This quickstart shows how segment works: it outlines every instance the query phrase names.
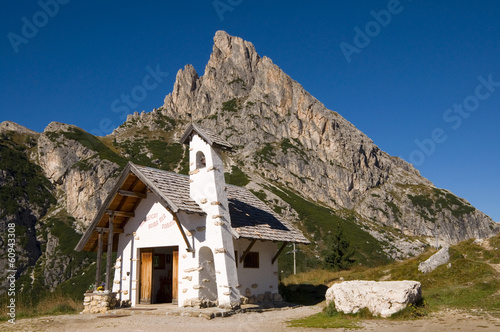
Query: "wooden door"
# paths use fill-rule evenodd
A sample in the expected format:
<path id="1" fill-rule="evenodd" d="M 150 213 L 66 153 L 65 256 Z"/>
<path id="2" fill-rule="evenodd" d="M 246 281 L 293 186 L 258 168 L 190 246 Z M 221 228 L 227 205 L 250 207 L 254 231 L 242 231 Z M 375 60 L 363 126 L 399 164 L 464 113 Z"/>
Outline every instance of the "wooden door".
<path id="1" fill-rule="evenodd" d="M 172 256 L 172 304 L 178 304 L 178 251 L 174 249 Z"/>
<path id="2" fill-rule="evenodd" d="M 140 299 L 139 303 L 144 304 L 151 304 L 152 286 L 152 282 L 153 264 L 152 266 L 153 249 L 142 249 L 140 256 L 141 256 L 140 261 Z"/>

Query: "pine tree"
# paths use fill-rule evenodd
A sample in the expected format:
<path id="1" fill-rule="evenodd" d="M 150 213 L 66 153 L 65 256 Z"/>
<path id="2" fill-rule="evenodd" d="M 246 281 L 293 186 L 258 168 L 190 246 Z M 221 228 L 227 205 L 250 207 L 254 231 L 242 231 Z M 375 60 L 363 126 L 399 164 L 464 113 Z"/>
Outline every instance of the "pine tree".
<path id="1" fill-rule="evenodd" d="M 343 230 L 338 224 L 334 233 L 327 237 L 326 242 L 327 249 L 324 256 L 325 262 L 327 267 L 336 271 L 340 270 L 344 270 L 354 263 L 353 256 L 355 252 L 349 241 L 345 237 L 343 234 Z"/>

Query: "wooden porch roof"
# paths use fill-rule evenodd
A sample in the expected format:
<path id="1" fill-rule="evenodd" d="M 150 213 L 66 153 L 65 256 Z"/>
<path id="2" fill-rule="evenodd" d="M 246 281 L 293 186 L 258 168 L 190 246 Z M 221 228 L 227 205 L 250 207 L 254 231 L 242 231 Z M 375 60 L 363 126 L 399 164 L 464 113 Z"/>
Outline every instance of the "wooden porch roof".
<path id="1" fill-rule="evenodd" d="M 107 233 L 110 216 L 113 215 L 113 233 L 123 233 L 125 224 L 135 215 L 135 210 L 143 199 L 147 198 L 147 192 L 154 192 L 160 199 L 165 207 L 173 213 L 175 213 L 181 210 L 190 213 L 195 213 L 204 214 L 203 210 L 193 201 L 188 197 L 174 196 L 166 197 L 165 191 L 180 193 L 185 192 L 189 196 L 189 188 L 176 183 L 158 183 L 154 176 L 152 169 L 130 163 L 125 168 L 120 178 L 108 197 L 102 205 L 96 216 L 80 240 L 75 249 L 78 251 L 97 251 L 98 245 L 98 235 L 100 231 Z M 116 251 L 118 246 L 118 237 L 113 237 L 113 251 Z M 103 247 L 107 247 L 108 236 L 103 236 Z"/>

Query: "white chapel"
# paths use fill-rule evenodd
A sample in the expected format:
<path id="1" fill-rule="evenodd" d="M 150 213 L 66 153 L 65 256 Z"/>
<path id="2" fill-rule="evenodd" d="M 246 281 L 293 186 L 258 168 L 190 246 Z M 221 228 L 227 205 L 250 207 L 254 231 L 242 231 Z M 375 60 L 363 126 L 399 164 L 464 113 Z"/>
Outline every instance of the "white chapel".
<path id="1" fill-rule="evenodd" d="M 173 303 L 179 306 L 217 306 L 225 308 L 239 307 L 242 296 L 247 297 L 278 293 L 278 269 L 277 258 L 287 243 L 310 243 L 300 231 L 273 211 L 246 188 L 225 184 L 221 151 L 233 149 L 231 145 L 211 131 L 191 123 L 181 138 L 181 143 L 189 145 L 190 172 L 188 176 L 129 163 L 122 172 L 117 182 L 78 244 L 76 251 L 97 251 L 96 283 L 100 282 L 102 252 L 107 253 L 106 276 L 106 289 L 115 293 L 119 304 L 135 306 L 139 304 Z M 114 266 L 114 277 L 110 271 Z M 111 258 L 116 251 L 116 259 Z"/>

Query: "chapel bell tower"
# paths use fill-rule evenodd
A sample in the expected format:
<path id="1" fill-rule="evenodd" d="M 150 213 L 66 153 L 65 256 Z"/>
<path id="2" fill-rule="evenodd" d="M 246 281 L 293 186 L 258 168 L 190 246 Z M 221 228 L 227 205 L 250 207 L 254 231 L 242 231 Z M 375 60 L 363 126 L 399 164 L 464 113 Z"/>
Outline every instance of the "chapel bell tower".
<path id="1" fill-rule="evenodd" d="M 233 237 L 234 233 L 232 229 L 227 194 L 227 188 L 224 176 L 223 162 L 221 154 L 222 150 L 231 151 L 232 145 L 221 138 L 211 131 L 192 123 L 188 127 L 179 141 L 184 144 L 189 144 L 189 156 L 190 196 L 202 209 L 206 214 L 206 238 L 213 253 L 217 280 L 217 296 L 220 307 L 233 307 L 240 304 L 240 296 L 238 288 L 238 280 L 234 254 Z"/>

